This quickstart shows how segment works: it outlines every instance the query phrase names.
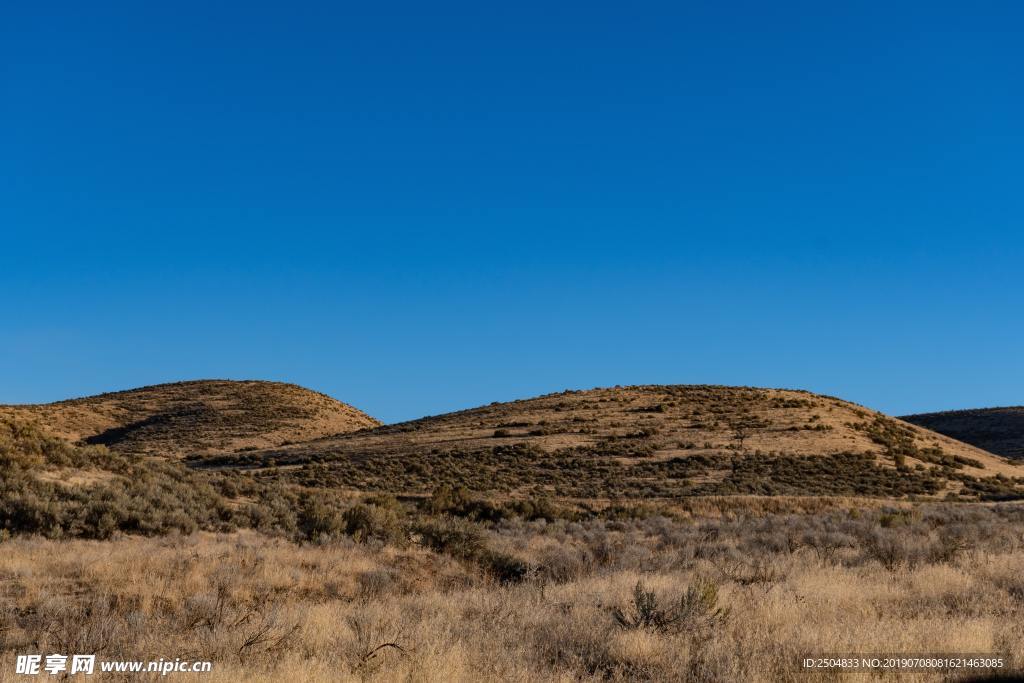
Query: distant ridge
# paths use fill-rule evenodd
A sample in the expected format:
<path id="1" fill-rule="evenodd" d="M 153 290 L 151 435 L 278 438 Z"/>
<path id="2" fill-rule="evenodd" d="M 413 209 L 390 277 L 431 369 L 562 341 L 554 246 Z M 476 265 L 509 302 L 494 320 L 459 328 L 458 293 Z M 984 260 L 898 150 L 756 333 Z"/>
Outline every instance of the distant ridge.
<path id="1" fill-rule="evenodd" d="M 905 421 L 934 431 L 973 445 L 993 453 L 1024 461 L 1024 406 L 1016 406 L 948 411 L 910 415 L 900 418 Z"/>
<path id="2" fill-rule="evenodd" d="M 355 408 L 323 394 L 292 384 L 262 381 L 197 380 L 150 386 L 45 404 L 0 406 L 0 414 L 33 419 L 55 436 L 72 441 L 105 445 L 115 451 L 176 458 L 188 455 L 217 455 L 244 449 L 265 448 L 378 426 L 380 422 Z"/>

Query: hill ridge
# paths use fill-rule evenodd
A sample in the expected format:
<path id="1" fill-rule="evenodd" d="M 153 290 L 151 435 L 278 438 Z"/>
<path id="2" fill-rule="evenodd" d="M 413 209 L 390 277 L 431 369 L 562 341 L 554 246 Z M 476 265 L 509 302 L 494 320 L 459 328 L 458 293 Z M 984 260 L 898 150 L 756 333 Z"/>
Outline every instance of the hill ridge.
<path id="1" fill-rule="evenodd" d="M 993 453 L 1018 460 L 1024 459 L 1024 406 L 997 406 L 984 408 L 972 408 L 912 414 L 900 418 L 910 423 L 929 429 L 983 449 Z"/>
<path id="2" fill-rule="evenodd" d="M 796 494 L 804 487 L 833 495 L 853 495 L 878 489 L 895 495 L 978 495 L 979 481 L 1001 475 L 1010 480 L 1024 474 L 1015 464 L 978 448 L 844 400 L 807 391 L 709 385 L 621 385 L 617 387 L 564 391 L 484 405 L 279 447 L 192 463 L 199 467 L 242 468 L 312 486 L 330 486 L 422 495 L 439 485 L 463 486 L 515 496 L 542 494 L 587 497 L 589 486 L 612 497 L 637 495 L 649 497 L 743 493 Z M 841 486 L 829 482 L 846 476 Z"/>
<path id="3" fill-rule="evenodd" d="M 270 447 L 380 425 L 379 421 L 354 408 L 327 395 L 291 383 L 257 380 L 200 379 L 157 384 L 40 404 L 20 404 L 0 406 L 0 414 L 32 418 L 55 436 L 75 442 L 106 445 L 116 451 L 171 457 L 200 454 L 215 455 L 250 448 Z"/>

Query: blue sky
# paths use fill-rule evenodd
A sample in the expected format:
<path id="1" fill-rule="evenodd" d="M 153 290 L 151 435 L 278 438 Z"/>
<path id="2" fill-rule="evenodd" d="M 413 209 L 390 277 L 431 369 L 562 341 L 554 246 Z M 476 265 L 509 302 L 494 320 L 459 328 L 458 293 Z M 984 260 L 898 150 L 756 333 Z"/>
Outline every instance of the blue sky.
<path id="1" fill-rule="evenodd" d="M 1024 402 L 1022 267 L 1024 260 L 1024 52 L 1018 35 L 1024 12 L 1019 3 L 388 3 L 124 3 L 25 3 L 5 9 L 0 36 L 0 402 L 38 402 L 172 380 L 211 377 L 276 379 L 317 388 L 390 421 L 558 390 L 632 383 L 713 383 L 795 387 L 830 393 L 894 413 Z"/>

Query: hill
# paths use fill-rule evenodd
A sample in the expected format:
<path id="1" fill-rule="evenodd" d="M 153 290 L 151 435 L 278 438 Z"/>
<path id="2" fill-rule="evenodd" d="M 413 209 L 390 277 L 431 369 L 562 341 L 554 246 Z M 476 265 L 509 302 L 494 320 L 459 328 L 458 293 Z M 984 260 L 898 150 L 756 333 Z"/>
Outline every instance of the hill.
<path id="1" fill-rule="evenodd" d="M 547 495 L 584 500 L 657 499 L 693 495 L 761 494 L 778 495 L 966 496 L 994 498 L 1013 493 L 1012 478 L 1024 474 L 1016 465 L 983 450 L 840 399 L 800 391 L 718 386 L 635 386 L 565 392 L 488 406 L 286 446 L 193 462 L 199 467 L 244 468 L 262 477 L 287 480 L 297 484 L 418 495 L 448 487 L 507 497 Z"/>
<path id="2" fill-rule="evenodd" d="M 98 537 L 120 532 L 151 534 L 175 530 L 253 528 L 291 535 L 312 535 L 350 501 L 362 498 L 383 507 L 366 515 L 392 515 L 389 495 L 415 502 L 415 509 L 478 519 L 587 514 L 634 514 L 639 506 L 685 507 L 702 497 L 773 497 L 781 505 L 789 497 L 992 500 L 1024 499 L 1024 466 L 936 433 L 835 398 L 800 391 L 716 386 L 639 386 L 564 392 L 385 426 L 331 398 L 292 385 L 263 382 L 202 381 L 163 385 L 38 406 L 10 406 L 0 409 L 0 528 L 18 532 Z M 345 525 L 364 524 L 353 516 Z"/>
<path id="3" fill-rule="evenodd" d="M 42 425 L 51 435 L 73 442 L 106 446 L 116 452 L 157 456 L 216 455 L 244 449 L 271 447 L 379 425 L 378 421 L 352 407 L 323 394 L 290 384 L 260 381 L 201 380 L 151 386 L 40 405 L 0 406 L 0 416 L 30 420 Z"/>
<path id="4" fill-rule="evenodd" d="M 1016 459 L 1024 459 L 1024 406 L 961 410 L 910 415 L 900 418 L 905 421 L 948 436 L 996 454 Z"/>

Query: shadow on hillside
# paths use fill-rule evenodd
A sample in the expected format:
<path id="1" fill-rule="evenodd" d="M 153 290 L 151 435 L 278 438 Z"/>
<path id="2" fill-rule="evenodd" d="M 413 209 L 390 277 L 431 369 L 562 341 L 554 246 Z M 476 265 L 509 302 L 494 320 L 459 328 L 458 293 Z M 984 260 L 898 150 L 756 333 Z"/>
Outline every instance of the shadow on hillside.
<path id="1" fill-rule="evenodd" d="M 112 428 L 98 434 L 88 437 L 84 439 L 85 443 L 92 445 L 99 445 L 112 446 L 130 439 L 130 435 L 139 430 L 156 425 L 166 424 L 168 420 L 166 415 L 154 415 L 139 421 L 127 424 L 123 426 Z"/>
<path id="2" fill-rule="evenodd" d="M 176 428 L 188 427 L 195 424 L 202 411 L 197 408 L 186 408 L 167 413 L 159 413 L 131 423 L 109 429 L 98 434 L 85 438 L 84 442 L 91 445 L 104 445 L 110 447 L 133 441 L 140 432 L 155 433 L 168 432 Z"/>

